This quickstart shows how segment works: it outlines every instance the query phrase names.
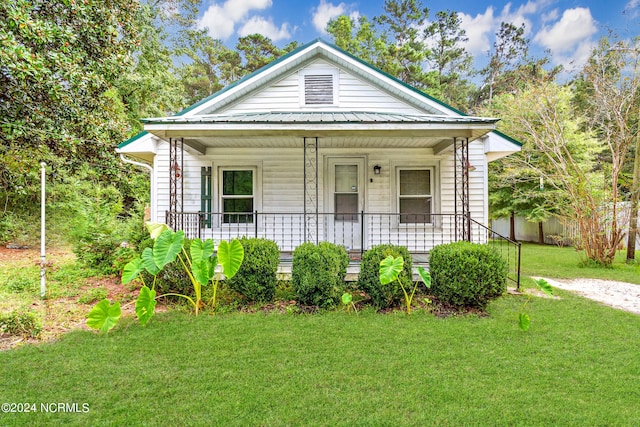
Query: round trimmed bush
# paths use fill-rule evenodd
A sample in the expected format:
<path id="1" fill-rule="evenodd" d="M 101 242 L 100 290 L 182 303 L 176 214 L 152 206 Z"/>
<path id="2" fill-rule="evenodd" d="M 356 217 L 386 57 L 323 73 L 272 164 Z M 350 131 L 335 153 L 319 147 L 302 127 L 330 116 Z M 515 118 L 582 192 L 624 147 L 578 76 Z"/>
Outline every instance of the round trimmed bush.
<path id="1" fill-rule="evenodd" d="M 431 292 L 438 300 L 458 308 L 472 307 L 479 308 L 484 308 L 489 301 L 502 295 L 506 292 L 507 263 L 495 249 L 485 244 L 476 244 L 462 241 L 437 246 L 430 252 L 429 267 L 432 279 Z"/>
<path id="2" fill-rule="evenodd" d="M 401 287 L 397 280 L 383 286 L 379 278 L 380 262 L 391 255 L 395 257 L 402 256 L 404 263 L 403 271 L 399 275 L 398 280 L 402 282 L 406 289 L 410 289 L 412 285 L 412 257 L 406 247 L 390 244 L 382 244 L 373 247 L 364 253 L 362 259 L 360 266 L 360 272 L 358 276 L 358 288 L 368 294 L 371 298 L 371 302 L 373 306 L 379 309 L 397 307 L 402 300 L 404 295 Z"/>
<path id="3" fill-rule="evenodd" d="M 276 243 L 271 240 L 260 238 L 248 238 L 244 237 L 239 240 L 244 250 L 244 259 L 242 264 L 236 275 L 227 281 L 228 286 L 233 290 L 241 294 L 250 302 L 268 302 L 272 301 L 275 294 L 277 283 L 277 271 L 279 263 L 280 251 Z"/>
<path id="4" fill-rule="evenodd" d="M 303 304 L 319 306 L 325 308 L 335 306 L 339 300 L 344 290 L 344 280 L 349 259 L 345 248 L 328 242 L 321 242 L 320 244 L 304 243 L 296 248 L 293 253 L 292 274 L 292 285 L 297 295 L 298 301 Z"/>

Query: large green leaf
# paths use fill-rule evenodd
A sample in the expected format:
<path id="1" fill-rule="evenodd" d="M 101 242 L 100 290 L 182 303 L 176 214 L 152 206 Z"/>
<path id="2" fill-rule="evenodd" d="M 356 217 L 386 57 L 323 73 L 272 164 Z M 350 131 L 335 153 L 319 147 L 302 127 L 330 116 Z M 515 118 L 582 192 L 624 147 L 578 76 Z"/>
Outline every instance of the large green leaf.
<path id="1" fill-rule="evenodd" d="M 101 332 L 105 333 L 112 329 L 117 323 L 121 315 L 120 302 L 115 302 L 112 306 L 106 298 L 94 306 L 92 310 L 88 313 L 87 324 L 90 328 L 97 329 Z"/>
<path id="2" fill-rule="evenodd" d="M 542 279 L 539 279 L 534 282 L 538 285 L 538 286 L 547 296 L 552 297 L 553 297 L 553 290 L 551 286 L 546 280 Z"/>
<path id="3" fill-rule="evenodd" d="M 403 258 L 400 256 L 395 258 L 391 255 L 381 261 L 379 270 L 380 282 L 384 285 L 395 281 L 398 277 L 403 268 L 404 262 Z"/>
<path id="4" fill-rule="evenodd" d="M 163 223 L 146 222 L 145 225 L 150 234 L 150 237 L 155 240 L 156 239 L 165 231 L 170 230 L 172 229 L 167 225 Z"/>
<path id="5" fill-rule="evenodd" d="M 206 260 L 212 258 L 214 251 L 214 243 L 212 239 L 208 239 L 204 241 L 198 239 L 194 239 L 191 243 L 190 249 L 190 253 L 192 261 L 201 260 Z"/>
<path id="6" fill-rule="evenodd" d="M 153 258 L 157 267 L 161 270 L 167 264 L 174 261 L 176 257 L 182 250 L 184 239 L 184 231 L 180 230 L 176 232 L 169 230 L 165 230 L 156 240 L 153 249 Z"/>
<path id="7" fill-rule="evenodd" d="M 224 275 L 228 279 L 232 278 L 238 271 L 243 261 L 244 255 L 244 250 L 240 242 L 236 239 L 235 239 L 229 243 L 225 241 L 221 241 L 218 247 L 218 261 L 222 267 Z"/>
<path id="8" fill-rule="evenodd" d="M 215 265 L 212 258 L 207 259 L 203 259 L 193 260 L 191 266 L 194 278 L 202 285 L 207 285 L 210 279 L 212 279 L 215 273 Z"/>
<path id="9" fill-rule="evenodd" d="M 156 291 L 149 289 L 147 286 L 143 286 L 140 292 L 136 301 L 135 307 L 135 311 L 141 325 L 145 325 L 151 318 L 154 314 L 156 303 L 155 296 L 156 298 Z"/>
<path id="10" fill-rule="evenodd" d="M 122 284 L 126 284 L 137 278 L 139 274 L 143 271 L 144 267 L 143 267 L 141 258 L 138 257 L 126 264 L 123 270 L 121 280 Z"/>
<path id="11" fill-rule="evenodd" d="M 353 300 L 352 294 L 348 293 L 343 293 L 342 297 L 341 298 L 343 304 L 345 305 L 349 305 Z"/>
<path id="12" fill-rule="evenodd" d="M 142 263 L 142 267 L 147 270 L 150 274 L 155 276 L 159 273 L 161 269 L 157 267 L 154 257 L 154 253 L 152 248 L 145 248 L 141 256 Z"/>
<path id="13" fill-rule="evenodd" d="M 520 313 L 519 316 L 519 326 L 521 330 L 526 331 L 530 328 L 530 318 L 528 314 L 524 313 Z"/>
<path id="14" fill-rule="evenodd" d="M 427 288 L 431 288 L 431 277 L 429 272 L 421 266 L 420 265 L 417 269 L 419 275 L 424 284 Z"/>

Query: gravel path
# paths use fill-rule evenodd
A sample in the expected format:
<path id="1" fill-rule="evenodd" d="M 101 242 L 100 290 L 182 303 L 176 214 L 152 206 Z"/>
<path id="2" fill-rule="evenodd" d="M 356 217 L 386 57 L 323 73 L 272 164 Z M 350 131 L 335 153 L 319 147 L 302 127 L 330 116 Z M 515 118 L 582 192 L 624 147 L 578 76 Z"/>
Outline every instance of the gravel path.
<path id="1" fill-rule="evenodd" d="M 594 279 L 552 279 L 544 278 L 551 286 L 562 289 L 574 292 L 584 297 L 603 303 L 612 307 L 631 312 L 636 314 L 640 314 L 640 285 L 633 284 L 622 282 Z"/>

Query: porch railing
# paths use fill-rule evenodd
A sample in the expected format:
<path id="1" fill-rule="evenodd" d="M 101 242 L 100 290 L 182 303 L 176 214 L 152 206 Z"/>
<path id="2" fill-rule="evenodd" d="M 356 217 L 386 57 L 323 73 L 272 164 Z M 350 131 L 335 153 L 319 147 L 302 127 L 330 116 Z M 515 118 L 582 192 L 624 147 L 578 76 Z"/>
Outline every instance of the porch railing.
<path id="1" fill-rule="evenodd" d="M 290 252 L 304 242 L 328 241 L 345 246 L 350 253 L 356 256 L 378 244 L 389 243 L 404 246 L 413 254 L 420 254 L 422 262 L 428 262 L 428 253 L 436 245 L 462 240 L 464 237 L 458 225 L 468 218 L 461 214 L 422 214 L 378 213 L 362 212 L 355 214 L 320 213 L 316 214 L 272 212 L 237 213 L 175 212 L 167 211 L 166 216 L 166 223 L 175 229 L 182 229 L 189 238 L 212 238 L 218 241 L 242 236 L 267 238 L 276 242 L 282 252 Z M 483 224 L 471 219 L 468 240 L 477 243 L 492 243 L 507 261 L 509 266 L 509 278 L 519 289 L 520 267 L 520 244 L 494 232 Z"/>

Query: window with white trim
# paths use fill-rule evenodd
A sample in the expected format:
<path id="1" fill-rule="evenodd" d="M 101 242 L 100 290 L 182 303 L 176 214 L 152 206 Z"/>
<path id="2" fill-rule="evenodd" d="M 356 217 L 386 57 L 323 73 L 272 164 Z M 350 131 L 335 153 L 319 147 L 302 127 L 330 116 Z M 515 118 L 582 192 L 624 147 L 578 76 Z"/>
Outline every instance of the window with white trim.
<path id="1" fill-rule="evenodd" d="M 397 203 L 401 224 L 431 224 L 433 221 L 432 215 L 433 211 L 433 204 L 434 174 L 432 168 L 399 168 L 397 179 L 397 195 L 398 199 Z"/>
<path id="2" fill-rule="evenodd" d="M 222 168 L 220 172 L 220 205 L 223 213 L 222 220 L 222 224 L 238 224 L 253 223 L 253 216 L 255 205 L 256 172 L 254 168 Z"/>

